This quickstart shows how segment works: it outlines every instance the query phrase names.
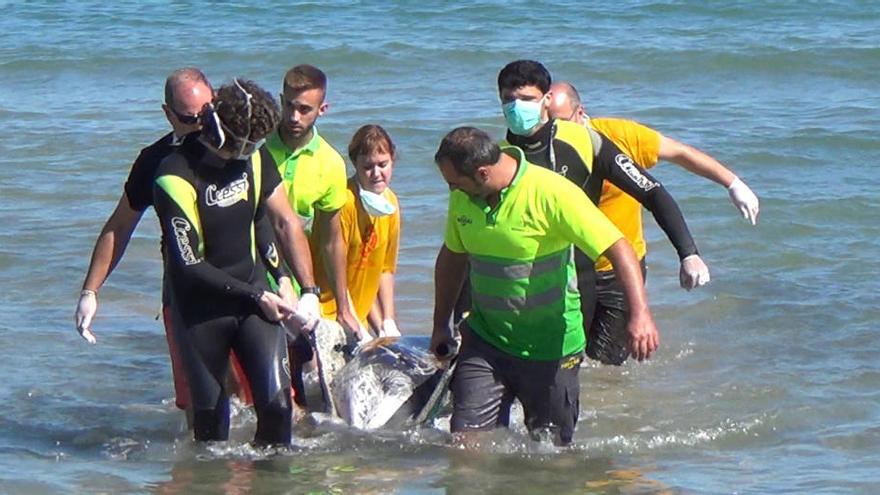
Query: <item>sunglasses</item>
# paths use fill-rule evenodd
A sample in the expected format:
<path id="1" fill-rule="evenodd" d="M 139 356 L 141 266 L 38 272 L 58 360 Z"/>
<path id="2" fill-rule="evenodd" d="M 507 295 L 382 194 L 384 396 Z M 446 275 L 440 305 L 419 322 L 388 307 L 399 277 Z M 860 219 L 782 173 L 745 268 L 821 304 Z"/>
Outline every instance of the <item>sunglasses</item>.
<path id="1" fill-rule="evenodd" d="M 199 119 L 199 115 L 189 115 L 180 113 L 175 109 L 173 107 L 169 107 L 172 113 L 174 114 L 178 121 L 185 125 L 194 125 L 198 123 Z"/>

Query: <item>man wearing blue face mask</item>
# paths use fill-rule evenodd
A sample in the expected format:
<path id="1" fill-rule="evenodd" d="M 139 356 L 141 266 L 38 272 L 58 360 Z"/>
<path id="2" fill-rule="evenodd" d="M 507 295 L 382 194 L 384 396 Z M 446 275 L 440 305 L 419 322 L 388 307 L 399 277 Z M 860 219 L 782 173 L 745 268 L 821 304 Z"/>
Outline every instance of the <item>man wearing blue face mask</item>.
<path id="1" fill-rule="evenodd" d="M 601 133 L 574 123 L 550 118 L 548 112 L 552 95 L 550 91 L 551 75 L 539 61 L 519 60 L 506 65 L 498 74 L 498 88 L 503 112 L 508 128 L 505 144 L 511 144 L 523 150 L 529 161 L 563 175 L 580 187 L 594 204 L 598 205 L 606 181 L 630 195 L 650 211 L 675 248 L 681 261 L 680 278 L 682 287 L 690 289 L 709 282 L 709 271 L 699 254 L 678 206 L 663 186 Z M 585 327 L 587 332 L 593 322 L 596 292 L 596 281 L 593 261 L 577 250 L 575 254 Z M 623 364 L 629 351 L 622 349 L 620 354 L 602 361 L 609 364 Z M 616 326 L 621 332 L 625 331 L 628 309 L 620 307 L 622 317 Z M 642 259 L 642 271 L 646 270 Z M 590 354 L 590 342 L 586 353 Z"/>

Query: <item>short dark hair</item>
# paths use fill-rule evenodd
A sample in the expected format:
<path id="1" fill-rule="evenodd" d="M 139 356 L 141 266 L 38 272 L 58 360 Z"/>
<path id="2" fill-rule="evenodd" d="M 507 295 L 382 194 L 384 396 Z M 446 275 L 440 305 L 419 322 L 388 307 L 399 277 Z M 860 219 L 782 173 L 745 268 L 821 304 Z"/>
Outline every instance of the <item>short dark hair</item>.
<path id="1" fill-rule="evenodd" d="M 541 63 L 531 60 L 518 60 L 508 64 L 499 72 L 498 79 L 498 88 L 499 92 L 506 90 L 514 90 L 526 86 L 535 86 L 539 88 L 542 93 L 547 93 L 552 82 L 550 73 Z"/>
<path id="2" fill-rule="evenodd" d="M 224 85 L 218 90 L 214 98 L 213 103 L 216 112 L 225 127 L 239 138 L 257 141 L 264 138 L 273 132 L 280 120 L 280 110 L 272 95 L 251 80 L 237 79 L 233 83 Z M 251 113 L 250 120 L 247 119 L 247 98 L 242 89 L 251 95 Z M 229 140 L 236 146 L 242 143 L 234 138 Z"/>
<path id="3" fill-rule="evenodd" d="M 289 89 L 295 92 L 299 92 L 314 89 L 320 89 L 326 93 L 327 85 L 327 78 L 324 72 L 314 66 L 307 64 L 301 64 L 292 68 L 286 73 L 283 83 L 283 90 Z"/>
<path id="4" fill-rule="evenodd" d="M 478 168 L 482 166 L 490 166 L 496 164 L 500 158 L 501 150 L 497 143 L 485 132 L 477 128 L 464 126 L 457 128 L 447 134 L 443 139 L 434 157 L 435 163 L 439 165 L 442 161 L 449 161 L 458 174 L 468 177 L 473 178 Z"/>
<path id="5" fill-rule="evenodd" d="M 396 147 L 385 129 L 378 125 L 372 124 L 361 126 L 354 134 L 348 148 L 348 154 L 352 164 L 355 164 L 357 157 L 363 155 L 367 155 L 372 152 L 384 150 L 391 155 L 392 159 L 396 157 Z"/>
<path id="6" fill-rule="evenodd" d="M 186 67 L 175 70 L 167 77 L 164 89 L 165 97 L 165 103 L 174 110 L 175 93 L 184 82 L 203 83 L 213 91 L 209 82 L 203 72 L 197 68 L 193 67 Z"/>

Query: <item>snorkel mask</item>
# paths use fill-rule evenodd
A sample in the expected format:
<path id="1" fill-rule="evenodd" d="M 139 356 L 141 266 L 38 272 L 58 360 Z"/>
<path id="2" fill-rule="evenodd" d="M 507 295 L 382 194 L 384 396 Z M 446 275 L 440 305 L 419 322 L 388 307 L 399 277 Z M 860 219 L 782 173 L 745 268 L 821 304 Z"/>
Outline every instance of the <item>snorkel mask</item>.
<path id="1" fill-rule="evenodd" d="M 246 101 L 247 119 L 246 117 L 247 129 L 246 137 L 242 137 L 236 134 L 222 122 L 213 103 L 208 103 L 204 111 L 203 120 L 204 131 L 202 135 L 210 146 L 220 151 L 230 138 L 240 142 L 239 146 L 233 157 L 234 160 L 248 160 L 265 142 L 265 138 L 255 141 L 250 140 L 252 109 L 252 95 L 243 88 L 237 79 L 232 80 L 237 88 L 244 94 Z M 222 100 L 218 105 L 223 104 Z"/>

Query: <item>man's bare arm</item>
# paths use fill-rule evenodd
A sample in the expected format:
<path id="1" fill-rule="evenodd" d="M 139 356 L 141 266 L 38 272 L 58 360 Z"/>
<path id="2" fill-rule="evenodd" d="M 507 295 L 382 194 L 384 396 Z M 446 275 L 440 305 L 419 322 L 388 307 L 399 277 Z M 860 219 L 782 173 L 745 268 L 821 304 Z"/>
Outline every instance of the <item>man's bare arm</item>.
<path id="1" fill-rule="evenodd" d="M 130 207 L 127 196 L 124 192 L 118 202 L 115 209 L 104 225 L 97 239 L 93 250 L 90 264 L 82 288 L 89 290 L 98 291 L 123 256 L 132 235 L 144 212 L 134 210 Z"/>
<path id="2" fill-rule="evenodd" d="M 759 200 L 749 187 L 731 171 L 711 156 L 698 149 L 665 136 L 661 135 L 658 156 L 661 160 L 670 161 L 695 174 L 713 181 L 725 187 L 728 191 L 731 201 L 744 217 L 754 225 L 757 221 L 757 217 L 759 213 Z"/>
<path id="3" fill-rule="evenodd" d="M 131 236 L 144 212 L 135 210 L 130 207 L 127 195 L 123 193 L 114 211 L 107 220 L 98 237 L 94 246 L 89 267 L 82 288 L 75 313 L 75 322 L 77 330 L 84 339 L 91 343 L 96 343 L 96 338 L 91 329 L 92 321 L 97 311 L 97 293 L 123 256 Z"/>
<path id="4" fill-rule="evenodd" d="M 441 248 L 436 260 L 434 274 L 434 283 L 435 289 L 434 300 L 433 329 L 430 347 L 433 352 L 440 357 L 444 357 L 439 347 L 443 344 L 449 345 L 449 341 L 453 338 L 451 326 L 451 319 L 455 304 L 464 282 L 467 268 L 467 254 L 451 252 L 444 244 Z"/>
<path id="5" fill-rule="evenodd" d="M 341 216 L 340 210 L 329 212 L 317 210 L 315 217 L 316 225 L 319 235 L 319 248 L 324 254 L 324 269 L 326 270 L 333 294 L 337 304 L 337 320 L 346 330 L 363 338 L 369 335 L 361 335 L 361 326 L 354 314 L 348 292 L 347 279 L 346 246 L 342 235 Z"/>

